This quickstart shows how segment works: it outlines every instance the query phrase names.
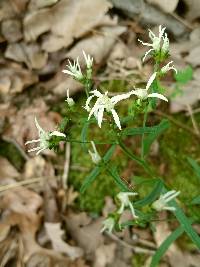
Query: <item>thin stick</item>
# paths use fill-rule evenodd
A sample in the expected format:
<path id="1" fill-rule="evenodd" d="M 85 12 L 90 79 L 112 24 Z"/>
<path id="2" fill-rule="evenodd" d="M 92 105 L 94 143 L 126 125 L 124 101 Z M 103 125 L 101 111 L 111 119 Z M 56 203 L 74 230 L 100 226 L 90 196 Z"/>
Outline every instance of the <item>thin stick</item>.
<path id="1" fill-rule="evenodd" d="M 200 135 L 200 132 L 195 119 L 193 113 L 191 106 L 188 104 L 186 105 L 188 110 L 189 115 L 190 115 L 194 130 L 197 135 Z"/>
<path id="2" fill-rule="evenodd" d="M 149 249 L 140 247 L 138 246 L 133 246 L 122 240 L 115 235 L 113 234 L 107 233 L 107 234 L 112 240 L 116 241 L 122 245 L 123 246 L 129 248 L 135 252 L 136 253 L 141 253 L 145 254 L 152 255 L 155 253 L 154 250 Z"/>
<path id="3" fill-rule="evenodd" d="M 3 137 L 3 141 L 4 140 L 8 142 L 13 144 L 20 153 L 21 155 L 25 160 L 26 161 L 28 161 L 30 159 L 28 155 L 24 152 L 23 148 L 17 143 L 17 141 L 12 138 L 7 137 Z"/>
<path id="4" fill-rule="evenodd" d="M 22 181 L 14 183 L 1 186 L 0 187 L 0 192 L 6 191 L 11 189 L 15 189 L 14 188 L 27 185 L 40 182 L 43 179 L 56 178 L 54 177 L 40 177 L 38 178 L 34 178 L 27 180 Z"/>
<path id="5" fill-rule="evenodd" d="M 70 165 L 70 158 L 71 150 L 70 143 L 68 142 L 66 143 L 65 156 L 65 160 L 64 169 L 62 177 L 62 185 L 65 190 L 66 190 L 68 186 L 67 184 L 69 171 Z"/>

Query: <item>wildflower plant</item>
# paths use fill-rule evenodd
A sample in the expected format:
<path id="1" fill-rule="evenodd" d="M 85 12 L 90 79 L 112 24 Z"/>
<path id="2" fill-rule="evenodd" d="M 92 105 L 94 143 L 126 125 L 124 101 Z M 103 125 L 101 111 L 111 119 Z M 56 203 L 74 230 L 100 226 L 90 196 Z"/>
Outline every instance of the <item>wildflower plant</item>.
<path id="1" fill-rule="evenodd" d="M 85 61 L 85 68 L 81 68 L 78 57 L 73 63 L 70 60 L 66 68 L 63 72 L 71 76 L 84 86 L 86 97 L 84 107 L 77 106 L 73 99 L 69 97 L 69 91 L 67 91 L 67 117 L 63 119 L 59 127 L 60 131 L 46 132 L 41 128 L 36 119 L 35 121 L 39 136 L 38 140 L 29 141 L 25 144 L 39 142 L 39 146 L 28 151 L 36 151 L 38 154 L 45 149 L 57 147 L 58 143 L 62 141 L 81 144 L 84 153 L 88 153 L 94 165 L 94 169 L 91 172 L 85 179 L 79 192 L 84 192 L 95 179 L 104 172 L 110 175 L 118 186 L 120 191 L 116 196 L 116 210 L 106 218 L 103 222 L 102 232 L 106 231 L 110 232 L 119 231 L 126 227 L 138 225 L 145 226 L 150 226 L 156 220 L 159 212 L 166 211 L 171 212 L 171 216 L 175 216 L 180 225 L 163 243 L 152 258 L 151 267 L 157 266 L 160 259 L 172 242 L 185 232 L 200 249 L 200 238 L 193 228 L 191 220 L 186 216 L 178 204 L 176 199 L 180 193 L 168 187 L 166 183 L 150 165 L 147 156 L 150 150 L 151 145 L 159 135 L 169 128 L 169 122 L 165 119 L 153 126 L 148 126 L 148 115 L 155 109 L 160 102 L 167 104 L 168 98 L 164 93 L 160 91 L 161 83 L 161 78 L 165 76 L 168 71 L 178 72 L 172 63 L 172 61 L 165 63 L 169 56 L 169 40 L 164 27 L 159 26 L 159 33 L 157 37 L 150 29 L 149 32 L 150 44 L 139 40 L 144 46 L 150 47 L 143 58 L 143 62 L 149 54 L 154 60 L 154 70 L 152 74 L 144 87 L 140 88 L 132 88 L 127 92 L 119 94 L 113 94 L 113 92 L 103 91 L 99 88 L 95 88 L 92 78 L 93 68 L 93 58 L 89 55 L 83 52 L 83 57 Z M 140 186 L 151 185 L 151 191 L 146 196 L 140 197 L 139 188 L 132 188 L 120 175 L 113 156 L 117 147 L 131 160 L 140 166 L 146 174 L 147 179 L 141 178 Z M 140 155 L 133 147 L 127 147 L 126 139 L 135 137 L 136 135 L 141 137 Z M 129 210 L 133 218 L 129 221 L 120 223 L 120 219 L 125 210 Z M 124 100 L 127 104 L 127 115 L 122 118 L 118 107 Z M 90 131 L 91 125 L 99 128 L 99 139 L 93 138 Z M 81 126 L 80 138 L 74 137 L 71 125 L 75 127 Z M 106 140 L 102 142 L 104 126 L 108 133 Z M 105 151 L 104 156 L 102 151 Z"/>

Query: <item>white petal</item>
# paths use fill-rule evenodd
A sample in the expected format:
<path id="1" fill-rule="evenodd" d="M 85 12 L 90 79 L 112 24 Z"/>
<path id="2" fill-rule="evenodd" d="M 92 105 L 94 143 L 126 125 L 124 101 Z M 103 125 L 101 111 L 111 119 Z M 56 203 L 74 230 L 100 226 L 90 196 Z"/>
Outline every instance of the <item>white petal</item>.
<path id="1" fill-rule="evenodd" d="M 99 109 L 98 99 L 95 104 L 91 110 L 89 114 L 88 119 L 89 120 L 93 113 L 96 114 L 97 114 L 97 113 Z M 95 115 L 95 117 L 96 117 L 96 116 Z"/>
<path id="2" fill-rule="evenodd" d="M 131 202 L 129 202 L 129 207 L 130 207 L 133 218 L 138 218 L 138 217 L 135 213 L 135 211 L 133 205 L 132 206 Z"/>
<path id="3" fill-rule="evenodd" d="M 172 194 L 166 198 L 165 199 L 166 202 L 168 202 L 177 197 L 180 193 L 180 191 L 176 192 L 175 190 L 175 193 Z"/>
<path id="4" fill-rule="evenodd" d="M 121 126 L 118 114 L 117 113 L 114 109 L 111 109 L 112 114 L 115 122 L 119 129 L 121 130 Z"/>
<path id="5" fill-rule="evenodd" d="M 153 94 L 149 94 L 148 97 L 158 98 L 167 102 L 168 102 L 168 99 L 164 96 L 161 94 L 155 93 L 151 93 Z"/>
<path id="6" fill-rule="evenodd" d="M 90 95 L 86 101 L 85 107 L 84 107 L 89 113 L 90 109 L 89 104 L 91 100 L 95 95 L 92 95 L 91 97 Z"/>
<path id="7" fill-rule="evenodd" d="M 114 105 L 118 102 L 125 99 L 129 98 L 131 96 L 131 92 L 123 94 L 120 95 L 117 95 L 111 98 L 111 100 Z"/>
<path id="8" fill-rule="evenodd" d="M 39 150 L 36 154 L 37 156 L 39 154 L 46 149 L 48 148 L 43 148 Z"/>
<path id="9" fill-rule="evenodd" d="M 40 142 L 40 139 L 36 139 L 38 140 L 34 140 L 28 141 L 24 144 L 26 145 L 32 143 Z"/>
<path id="10" fill-rule="evenodd" d="M 36 116 L 35 118 L 35 124 L 39 132 L 45 133 L 45 132 L 41 127 L 38 122 Z"/>
<path id="11" fill-rule="evenodd" d="M 166 206 L 162 208 L 164 209 L 162 210 L 175 211 L 176 211 L 176 208 L 174 207 Z"/>
<path id="12" fill-rule="evenodd" d="M 91 93 L 95 96 L 99 98 L 100 97 L 102 97 L 102 94 L 96 89 L 92 91 L 89 92 Z"/>
<path id="13" fill-rule="evenodd" d="M 152 44 L 143 42 L 143 41 L 139 39 L 137 40 L 143 44 L 143 45 L 152 47 Z"/>
<path id="14" fill-rule="evenodd" d="M 102 120 L 103 120 L 104 106 L 100 108 L 99 109 L 97 116 L 98 124 L 101 129 Z"/>
<path id="15" fill-rule="evenodd" d="M 29 150 L 28 151 L 28 152 L 32 152 L 37 151 L 41 149 L 40 147 L 35 147 L 37 148 L 33 148 Z"/>
<path id="16" fill-rule="evenodd" d="M 148 90 L 150 87 L 152 83 L 156 77 L 157 73 L 155 72 L 154 72 L 149 79 L 146 86 L 146 90 Z"/>
<path id="17" fill-rule="evenodd" d="M 66 137 L 66 135 L 58 131 L 54 131 L 48 135 L 52 136 L 65 137 Z"/>
<path id="18" fill-rule="evenodd" d="M 145 54 L 142 60 L 144 62 L 147 56 L 150 52 L 154 50 L 153 48 L 149 50 L 145 53 Z"/>

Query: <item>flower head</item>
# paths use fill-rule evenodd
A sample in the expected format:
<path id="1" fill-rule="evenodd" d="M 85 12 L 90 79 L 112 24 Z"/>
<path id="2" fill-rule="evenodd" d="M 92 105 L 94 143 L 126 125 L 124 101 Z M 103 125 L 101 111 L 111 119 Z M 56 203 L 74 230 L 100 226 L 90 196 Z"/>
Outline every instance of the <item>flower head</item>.
<path id="1" fill-rule="evenodd" d="M 156 77 L 157 73 L 155 72 L 149 79 L 149 81 L 148 81 L 145 89 L 140 88 L 136 88 L 136 89 L 132 91 L 132 94 L 136 95 L 139 99 L 144 100 L 148 98 L 158 98 L 160 99 L 168 102 L 168 99 L 164 96 L 162 94 L 156 93 L 152 93 L 148 94 L 148 91 L 151 85 Z"/>
<path id="2" fill-rule="evenodd" d="M 28 151 L 28 152 L 37 151 L 36 156 L 44 150 L 49 148 L 49 141 L 52 136 L 65 137 L 66 137 L 65 134 L 62 133 L 58 131 L 49 132 L 45 132 L 39 124 L 35 116 L 35 124 L 38 131 L 39 137 L 39 139 L 35 140 L 28 141 L 24 144 L 26 145 L 32 143 L 39 143 L 39 146 L 36 147 L 29 150 Z"/>
<path id="3" fill-rule="evenodd" d="M 74 61 L 72 64 L 70 60 L 68 60 L 69 64 L 67 65 L 66 65 L 68 69 L 66 70 L 64 70 L 61 72 L 66 73 L 72 76 L 76 79 L 78 80 L 82 80 L 84 76 L 83 76 L 79 62 L 78 58 L 75 60 Z"/>
<path id="4" fill-rule="evenodd" d="M 177 69 L 173 66 L 175 65 L 170 66 L 173 62 L 174 61 L 170 61 L 170 62 L 166 64 L 166 65 L 161 68 L 161 73 L 164 74 L 166 73 L 170 70 L 174 70 L 177 75 Z"/>
<path id="5" fill-rule="evenodd" d="M 152 43 L 146 43 L 142 41 L 139 38 L 138 41 L 140 42 L 144 45 L 147 46 L 152 47 L 152 48 L 148 50 L 145 54 L 143 58 L 143 62 L 144 61 L 149 53 L 154 52 L 157 54 L 157 53 L 162 52 L 163 54 L 167 54 L 169 50 L 169 40 L 166 33 L 164 33 L 166 28 L 164 27 L 162 28 L 161 24 L 159 27 L 159 34 L 157 37 L 150 29 L 149 32 L 149 38 L 151 39 Z"/>
<path id="6" fill-rule="evenodd" d="M 115 225 L 115 221 L 114 218 L 110 217 L 109 217 L 103 221 L 103 225 L 104 225 L 102 229 L 101 228 L 101 233 L 107 230 L 110 234 L 111 233 Z"/>
<path id="7" fill-rule="evenodd" d="M 96 164 L 97 164 L 101 161 L 101 157 L 97 151 L 95 144 L 92 140 L 91 142 L 93 149 L 94 152 L 90 151 L 91 150 L 88 151 L 91 157 L 93 162 Z"/>
<path id="8" fill-rule="evenodd" d="M 71 108 L 75 103 L 73 99 L 74 98 L 69 97 L 69 89 L 67 89 L 67 99 L 65 100 L 68 104 Z"/>
<path id="9" fill-rule="evenodd" d="M 168 204 L 167 203 L 178 196 L 180 193 L 180 191 L 171 190 L 164 194 L 160 196 L 158 200 L 155 201 L 152 205 L 153 208 L 158 211 L 166 210 L 175 211 L 175 207 L 168 206 Z"/>
<path id="10" fill-rule="evenodd" d="M 122 214 L 125 208 L 128 207 L 129 207 L 133 216 L 133 218 L 138 218 L 138 217 L 135 213 L 134 207 L 133 206 L 129 198 L 129 197 L 137 195 L 137 193 L 131 192 L 120 192 L 119 194 L 118 192 L 117 198 L 120 200 L 121 204 L 121 205 L 118 211 L 119 214 Z"/>
<path id="11" fill-rule="evenodd" d="M 117 113 L 114 108 L 115 105 L 120 101 L 124 99 L 126 99 L 130 97 L 132 93 L 131 92 L 119 95 L 117 95 L 113 97 L 108 97 L 108 92 L 105 92 L 105 94 L 100 93 L 98 90 L 96 90 L 89 92 L 92 94 L 87 100 L 84 108 L 89 112 L 88 120 L 94 114 L 98 122 L 99 127 L 101 128 L 101 126 L 103 118 L 104 110 L 112 113 L 114 120 L 118 128 L 121 130 L 121 126 L 118 114 Z M 96 103 L 94 104 L 93 108 L 89 108 L 91 107 L 89 106 L 90 102 L 94 97 L 97 97 Z"/>

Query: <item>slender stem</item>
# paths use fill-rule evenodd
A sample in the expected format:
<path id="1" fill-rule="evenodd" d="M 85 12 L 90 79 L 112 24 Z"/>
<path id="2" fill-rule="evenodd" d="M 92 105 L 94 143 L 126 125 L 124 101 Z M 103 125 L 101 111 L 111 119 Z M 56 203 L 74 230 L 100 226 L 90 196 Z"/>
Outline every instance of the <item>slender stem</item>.
<path id="1" fill-rule="evenodd" d="M 90 143 L 90 141 L 84 141 L 72 139 L 68 139 L 65 141 L 72 143 L 84 143 L 82 144 L 86 143 L 85 144 Z M 92 141 L 96 144 L 101 145 L 113 144 L 117 144 L 117 142 L 106 142 Z"/>

